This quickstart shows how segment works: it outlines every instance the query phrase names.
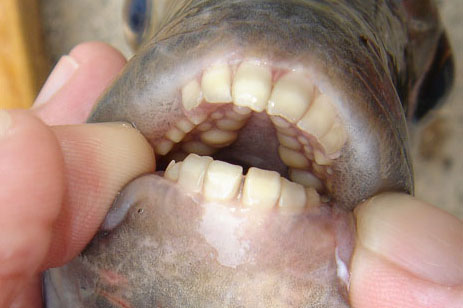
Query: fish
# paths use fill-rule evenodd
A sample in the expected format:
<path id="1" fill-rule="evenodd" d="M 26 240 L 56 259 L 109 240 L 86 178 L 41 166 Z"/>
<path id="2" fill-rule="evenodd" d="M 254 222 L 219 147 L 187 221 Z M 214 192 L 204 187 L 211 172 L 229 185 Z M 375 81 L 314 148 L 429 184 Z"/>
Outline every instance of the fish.
<path id="1" fill-rule="evenodd" d="M 434 1 L 422 0 L 129 0 L 125 4 L 126 34 L 136 52 L 123 71 L 94 107 L 88 122 L 128 122 L 141 131 L 156 153 L 158 172 L 134 179 L 118 194 L 97 235 L 81 254 L 67 265 L 47 271 L 44 276 L 44 297 L 47 307 L 349 307 L 349 264 L 355 242 L 355 221 L 351 212 L 359 203 L 381 192 L 396 191 L 413 194 L 413 168 L 409 152 L 408 125 L 425 117 L 444 100 L 453 83 L 454 65 L 451 48 Z"/>

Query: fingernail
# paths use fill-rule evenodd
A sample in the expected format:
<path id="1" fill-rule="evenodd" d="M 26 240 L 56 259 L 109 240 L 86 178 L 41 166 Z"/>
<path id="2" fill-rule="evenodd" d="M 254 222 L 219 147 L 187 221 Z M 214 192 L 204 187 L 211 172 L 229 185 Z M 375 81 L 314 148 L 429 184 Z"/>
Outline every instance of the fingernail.
<path id="1" fill-rule="evenodd" d="M 422 279 L 439 284 L 449 286 L 455 286 L 463 283 L 463 222 L 451 215 L 433 206 L 407 195 L 390 193 L 374 197 L 357 208 L 354 212 L 357 220 L 357 239 L 364 247 L 386 259 L 396 265 Z"/>
<path id="2" fill-rule="evenodd" d="M 11 126 L 12 122 L 10 114 L 5 110 L 1 110 L 0 108 L 0 137 L 2 137 L 6 135 L 8 131 Z"/>
<path id="3" fill-rule="evenodd" d="M 40 106 L 49 101 L 52 96 L 56 93 L 68 82 L 79 67 L 79 63 L 72 57 L 67 55 L 61 57 L 50 75 L 44 85 L 37 97 L 32 108 Z"/>

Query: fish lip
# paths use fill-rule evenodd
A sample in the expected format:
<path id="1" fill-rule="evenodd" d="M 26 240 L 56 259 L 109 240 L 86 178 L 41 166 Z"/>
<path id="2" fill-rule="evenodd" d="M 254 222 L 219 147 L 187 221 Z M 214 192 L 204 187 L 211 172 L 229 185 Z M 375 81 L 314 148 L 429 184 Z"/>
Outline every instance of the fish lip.
<path id="1" fill-rule="evenodd" d="M 369 174 L 381 168 L 378 160 L 381 156 L 380 149 L 382 145 L 377 142 L 381 137 L 397 140 L 395 150 L 401 154 L 395 154 L 402 158 L 407 157 L 406 140 L 401 138 L 394 130 L 394 122 L 391 115 L 387 114 L 387 110 L 381 110 L 386 114 L 383 127 L 388 131 L 388 136 L 384 137 L 379 131 L 375 131 L 371 135 L 367 130 L 361 129 L 370 122 L 374 122 L 375 118 L 370 119 L 361 111 L 356 103 L 363 99 L 360 95 L 353 99 L 343 91 L 341 87 L 336 87 L 332 81 L 325 77 L 325 89 L 329 92 L 336 92 L 338 96 L 344 96 L 345 100 L 341 101 L 338 110 L 343 114 L 343 118 L 350 119 L 355 116 L 356 121 L 346 123 L 351 131 L 357 131 L 357 135 L 352 135 L 354 143 L 370 139 L 371 143 L 365 148 L 352 148 L 341 155 L 340 159 L 334 161 L 333 168 L 335 172 L 340 174 L 336 179 L 336 185 L 342 189 L 334 189 L 331 194 L 339 206 L 351 210 L 359 203 L 365 199 L 383 190 L 400 190 L 411 192 L 412 185 L 410 185 L 411 178 L 403 178 L 403 182 L 400 182 L 400 174 L 395 180 L 399 177 L 399 182 L 384 180 L 380 176 L 372 178 Z M 147 105 L 140 105 L 133 101 L 128 103 L 124 103 L 122 107 L 123 112 L 114 113 L 105 111 L 101 112 L 97 107 L 90 117 L 88 122 L 115 121 L 128 121 L 136 128 L 140 130 L 147 139 L 152 141 L 152 127 L 146 127 L 146 122 L 150 122 L 146 117 L 147 114 L 153 114 L 153 110 Z M 354 181 L 351 176 L 345 176 L 342 172 L 348 172 L 364 179 L 368 177 L 368 185 L 364 185 L 363 181 Z M 168 126 L 156 131 L 156 135 L 163 135 L 168 131 Z M 411 169 L 410 162 L 406 160 L 401 162 L 403 168 Z M 365 162 L 370 160 L 370 166 L 358 165 L 359 161 Z M 110 94 L 102 100 L 112 101 Z M 350 195 L 346 194 L 346 189 L 350 190 Z M 363 155 L 363 159 L 358 159 L 359 155 Z M 345 182 L 350 181 L 347 185 L 341 181 Z M 323 73 L 317 76 L 325 76 Z M 401 142 L 402 146 L 396 146 Z M 107 107 L 113 106 L 110 103 Z M 153 117 L 150 123 L 153 124 Z M 352 110 L 351 106 L 356 106 Z M 377 145 L 372 146 L 373 142 Z M 350 160 L 350 163 L 344 163 Z"/>

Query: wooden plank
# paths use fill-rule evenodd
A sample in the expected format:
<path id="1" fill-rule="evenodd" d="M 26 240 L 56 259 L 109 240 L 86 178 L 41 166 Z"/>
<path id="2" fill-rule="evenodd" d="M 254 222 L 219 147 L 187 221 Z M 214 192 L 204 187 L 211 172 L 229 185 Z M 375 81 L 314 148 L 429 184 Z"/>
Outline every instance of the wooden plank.
<path id="1" fill-rule="evenodd" d="M 49 65 L 43 47 L 39 15 L 38 2 L 34 0 L 0 0 L 0 108 L 26 108 L 30 106 L 35 98 L 48 73 Z"/>

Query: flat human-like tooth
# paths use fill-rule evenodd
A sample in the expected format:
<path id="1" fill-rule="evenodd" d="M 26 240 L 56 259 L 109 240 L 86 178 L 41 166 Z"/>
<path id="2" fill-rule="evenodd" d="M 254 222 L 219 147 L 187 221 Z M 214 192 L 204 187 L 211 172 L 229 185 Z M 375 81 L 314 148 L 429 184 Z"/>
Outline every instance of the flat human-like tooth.
<path id="1" fill-rule="evenodd" d="M 248 207 L 260 209 L 269 209 L 276 205 L 277 202 L 280 195 L 281 185 L 280 177 L 278 172 L 259 169 L 254 167 L 251 167 L 246 175 L 243 187 L 242 204 Z"/>
<path id="2" fill-rule="evenodd" d="M 289 122 L 282 118 L 278 116 L 271 116 L 270 118 L 271 120 L 274 124 L 276 126 L 279 128 L 288 128 L 292 125 Z"/>
<path id="3" fill-rule="evenodd" d="M 233 165 L 222 161 L 215 160 L 210 163 L 206 173 L 206 176 L 204 182 L 204 194 L 206 199 L 214 201 L 226 201 L 231 200 L 236 197 L 241 184 L 243 168 L 237 165 Z"/>
<path id="4" fill-rule="evenodd" d="M 218 129 L 212 129 L 202 133 L 200 137 L 203 142 L 210 145 L 217 146 L 223 146 L 228 145 L 234 141 L 235 141 L 237 137 L 237 133 L 232 131 L 225 131 Z"/>
<path id="5" fill-rule="evenodd" d="M 285 135 L 277 132 L 277 139 L 278 139 L 280 144 L 290 149 L 297 150 L 301 149 L 301 145 L 296 138 Z"/>
<path id="6" fill-rule="evenodd" d="M 173 160 L 172 160 L 167 167 L 164 173 L 164 177 L 170 180 L 175 182 L 178 180 L 179 176 L 180 169 L 182 164 L 182 162 L 177 162 L 177 163 Z"/>
<path id="7" fill-rule="evenodd" d="M 204 178 L 209 164 L 214 160 L 208 156 L 199 156 L 195 154 L 191 154 L 186 157 L 181 166 L 178 179 L 178 184 L 183 188 L 189 191 L 194 192 L 201 192 L 203 187 Z"/>
<path id="8" fill-rule="evenodd" d="M 325 151 L 328 155 L 333 154 L 339 151 L 344 145 L 347 139 L 347 134 L 344 128 L 341 123 L 335 122 L 329 131 L 319 140 L 322 146 L 324 147 Z"/>
<path id="9" fill-rule="evenodd" d="M 236 112 L 232 110 L 228 111 L 227 110 L 226 116 L 229 120 L 230 119 L 238 121 L 242 121 L 247 119 L 248 117 L 249 119 L 250 114 L 241 114 Z"/>
<path id="10" fill-rule="evenodd" d="M 248 117 L 252 111 L 250 108 L 246 107 L 239 106 L 235 105 L 233 105 L 233 111 L 238 114 L 242 115 L 244 118 L 244 116 Z"/>
<path id="11" fill-rule="evenodd" d="M 162 155 L 166 155 L 171 150 L 174 145 L 174 143 L 170 140 L 164 139 L 158 142 L 157 143 L 154 148 L 156 154 Z"/>
<path id="12" fill-rule="evenodd" d="M 317 207 L 321 204 L 321 200 L 320 196 L 316 190 L 312 187 L 308 187 L 305 191 L 306 192 L 307 206 L 308 207 Z"/>
<path id="13" fill-rule="evenodd" d="M 201 88 L 198 81 L 196 80 L 192 80 L 183 87 L 181 92 L 182 96 L 182 103 L 184 108 L 188 111 L 192 110 L 200 104 L 202 100 L 202 95 Z"/>
<path id="14" fill-rule="evenodd" d="M 183 138 L 185 135 L 185 133 L 183 131 L 176 127 L 171 127 L 173 128 L 169 129 L 165 135 L 165 137 L 176 143 L 180 142 Z"/>
<path id="15" fill-rule="evenodd" d="M 205 122 L 203 123 L 198 126 L 197 125 L 197 130 L 201 131 L 205 132 L 203 131 L 207 131 L 211 129 L 212 129 L 212 123 L 210 122 Z"/>
<path id="16" fill-rule="evenodd" d="M 309 144 L 304 146 L 304 150 L 305 154 L 309 155 L 313 155 L 313 149 Z"/>
<path id="17" fill-rule="evenodd" d="M 299 184 L 288 181 L 287 179 L 281 178 L 281 194 L 278 203 L 279 209 L 285 212 L 289 212 L 296 213 L 301 212 L 305 208 L 307 199 L 305 190 L 303 186 Z"/>
<path id="18" fill-rule="evenodd" d="M 318 150 L 315 150 L 314 153 L 314 157 L 315 161 L 318 165 L 327 166 L 325 165 L 330 165 L 332 162 L 332 160 L 324 154 Z"/>
<path id="19" fill-rule="evenodd" d="M 188 153 L 193 153 L 199 155 L 210 155 L 214 154 L 217 150 L 217 149 L 211 147 L 199 141 L 188 141 L 190 142 L 183 143 L 182 146 L 182 150 Z"/>
<path id="20" fill-rule="evenodd" d="M 336 116 L 336 111 L 330 97 L 324 94 L 320 94 L 314 101 L 302 118 L 297 124 L 298 127 L 308 133 L 315 136 L 315 137 L 320 138 L 326 134 L 330 129 L 334 123 Z"/>
<path id="21" fill-rule="evenodd" d="M 227 118 L 223 118 L 225 119 L 221 119 L 216 122 L 216 126 L 220 129 L 224 130 L 235 131 L 243 127 L 245 123 L 245 121 L 239 121 Z"/>
<path id="22" fill-rule="evenodd" d="M 268 99 L 270 95 L 272 84 L 272 73 L 270 67 L 256 62 L 246 61 L 241 63 L 236 72 L 233 82 L 232 91 L 233 101 L 235 105 L 239 106 L 248 107 L 257 112 L 263 111 L 266 107 Z"/>
<path id="23" fill-rule="evenodd" d="M 185 118 L 182 119 L 176 123 L 176 127 L 178 128 L 185 133 L 188 133 L 192 131 L 195 126 L 194 124 L 187 119 Z"/>
<path id="24" fill-rule="evenodd" d="M 300 184 L 306 187 L 312 187 L 317 190 L 319 191 L 323 189 L 323 183 L 314 175 L 308 171 L 297 169 L 295 169 L 291 168 L 289 172 L 289 177 L 292 181 Z"/>
<path id="25" fill-rule="evenodd" d="M 298 136 L 297 139 L 299 142 L 300 143 L 305 146 L 308 146 L 309 144 L 309 142 L 307 138 L 303 136 Z"/>
<path id="26" fill-rule="evenodd" d="M 307 158 L 301 153 L 297 151 L 292 150 L 286 147 L 280 145 L 278 149 L 279 156 L 282 161 L 288 166 L 294 168 L 302 169 L 306 168 L 310 166 L 310 164 Z"/>
<path id="27" fill-rule="evenodd" d="M 295 137 L 297 136 L 297 130 L 293 127 L 278 127 L 276 128 L 279 133 L 284 134 L 288 136 Z"/>
<path id="28" fill-rule="evenodd" d="M 205 100 L 210 103 L 227 103 L 232 102 L 231 89 L 231 70 L 228 64 L 223 63 L 219 63 L 212 66 L 205 70 L 203 74 L 201 83 L 201 87 Z"/>
<path id="29" fill-rule="evenodd" d="M 220 111 L 215 111 L 217 112 L 214 112 L 210 115 L 211 119 L 217 120 L 220 119 L 224 117 L 224 113 Z"/>
<path id="30" fill-rule="evenodd" d="M 205 113 L 196 113 L 192 114 L 188 114 L 187 116 L 190 121 L 195 125 L 199 125 L 200 124 L 206 120 L 208 115 Z"/>
<path id="31" fill-rule="evenodd" d="M 301 72 L 290 72 L 279 79 L 275 85 L 267 106 L 267 113 L 271 115 L 277 115 L 282 117 L 292 123 L 296 123 L 304 114 L 307 110 L 314 94 L 314 86 L 312 81 Z"/>

